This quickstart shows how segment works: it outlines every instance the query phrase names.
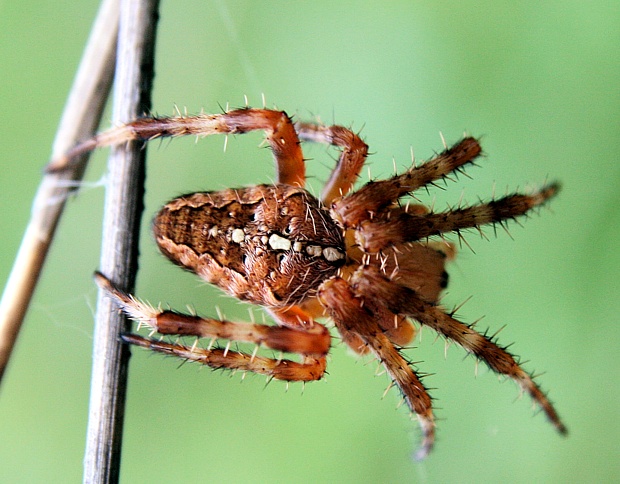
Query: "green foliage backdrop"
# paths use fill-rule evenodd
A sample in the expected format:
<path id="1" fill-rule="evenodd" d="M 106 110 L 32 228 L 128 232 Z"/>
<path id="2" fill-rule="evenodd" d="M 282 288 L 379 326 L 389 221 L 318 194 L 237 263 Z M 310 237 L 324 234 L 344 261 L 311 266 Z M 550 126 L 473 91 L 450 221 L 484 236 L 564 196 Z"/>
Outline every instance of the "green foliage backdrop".
<path id="1" fill-rule="evenodd" d="M 450 143 L 466 132 L 482 136 L 487 157 L 446 193 L 436 190 L 437 206 L 458 200 L 464 187 L 467 200 L 543 182 L 547 177 L 561 180 L 565 189 L 547 211 L 511 228 L 511 235 L 489 233 L 490 243 L 471 234 L 456 263 L 445 303 L 452 306 L 473 295 L 460 314 L 469 321 L 481 316 L 493 332 L 508 323 L 500 337 L 537 372 L 571 431 L 567 439 L 559 437 L 541 415 L 532 416 L 531 403 L 509 382 L 502 384 L 481 365 L 476 378 L 474 361 L 454 346 L 448 349 L 427 330 L 408 353 L 429 376 L 440 419 L 438 445 L 432 456 L 420 465 L 410 459 L 420 437 L 393 390 L 381 401 L 387 377 L 375 375 L 375 364 L 355 360 L 341 345 L 334 348 L 326 381 L 290 388 L 253 376 L 241 379 L 136 350 L 131 362 L 122 472 L 123 482 L 600 482 L 618 480 L 619 389 L 618 326 L 620 128 L 620 5 L 616 2 L 473 2 L 275 2 L 181 0 L 162 3 L 153 109 L 171 114 L 174 104 L 191 111 L 218 111 L 225 103 L 261 105 L 263 93 L 268 103 L 305 119 L 315 116 L 359 129 L 371 147 L 371 176 L 382 177 L 408 165 L 412 145 L 419 160 L 441 148 L 440 130 Z M 97 266 L 103 188 L 94 186 L 70 202 L 0 394 L 0 482 L 78 482 L 81 478 L 89 386 L 94 290 L 91 274 Z M 57 2 L 0 2 L 1 128 L 0 280 L 6 280 L 28 217 L 31 203 L 72 78 L 96 10 L 97 1 Z M 190 303 L 201 313 L 213 315 L 216 303 L 230 319 L 249 320 L 247 310 L 162 260 L 148 232 L 150 215 L 166 200 L 184 192 L 267 182 L 274 176 L 269 153 L 258 148 L 259 134 L 230 138 L 227 153 L 222 152 L 223 139 L 182 140 L 150 146 L 145 219 L 137 294 L 181 308 Z M 325 178 L 333 153 L 317 146 L 306 148 L 315 187 Z M 87 178 L 94 183 L 104 174 L 105 153 L 94 158 Z"/>

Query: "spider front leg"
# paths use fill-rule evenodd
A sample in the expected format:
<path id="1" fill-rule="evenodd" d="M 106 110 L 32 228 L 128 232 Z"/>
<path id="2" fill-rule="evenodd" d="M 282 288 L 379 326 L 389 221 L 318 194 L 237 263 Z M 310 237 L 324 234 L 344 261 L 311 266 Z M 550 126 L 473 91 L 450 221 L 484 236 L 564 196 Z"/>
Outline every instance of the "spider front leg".
<path id="1" fill-rule="evenodd" d="M 462 172 L 466 165 L 473 164 L 476 158 L 481 155 L 482 151 L 480 144 L 475 138 L 469 137 L 462 140 L 438 155 L 419 166 L 413 166 L 403 174 L 395 176 L 386 180 L 372 181 L 353 193 L 334 202 L 331 207 L 333 216 L 347 228 L 354 228 L 364 221 L 371 219 L 380 212 L 393 205 L 398 199 L 438 180 L 444 179 L 454 172 Z"/>
<path id="2" fill-rule="evenodd" d="M 98 285 L 108 293 L 129 317 L 163 335 L 194 336 L 198 338 L 227 339 L 229 343 L 225 348 L 205 348 L 168 343 L 132 334 L 122 335 L 123 341 L 159 352 L 198 362 L 213 368 L 248 371 L 266 375 L 272 378 L 289 381 L 308 381 L 320 379 L 324 373 L 326 365 L 326 355 L 330 346 L 331 338 L 327 329 L 318 323 L 306 329 L 301 330 L 285 327 L 223 321 L 179 313 L 168 310 L 158 310 L 140 301 L 118 289 L 102 274 L 96 273 L 95 278 Z M 301 362 L 263 357 L 256 354 L 259 346 L 283 352 L 299 354 L 302 358 Z M 230 349 L 230 342 L 246 342 L 257 345 L 254 354 L 248 354 Z"/>
<path id="3" fill-rule="evenodd" d="M 390 311 L 411 317 L 421 324 L 429 327 L 439 334 L 456 343 L 485 363 L 495 372 L 506 376 L 514 380 L 523 390 L 529 394 L 545 413 L 552 423 L 561 434 L 566 434 L 567 430 L 551 402 L 529 374 L 519 365 L 514 356 L 505 349 L 499 346 L 490 338 L 474 330 L 473 326 L 462 323 L 436 305 L 428 302 L 419 297 L 414 290 L 404 287 L 393 281 L 373 267 L 364 267 L 357 272 L 352 279 L 352 283 L 355 289 L 373 299 L 383 301 Z"/>
<path id="4" fill-rule="evenodd" d="M 558 193 L 561 186 L 557 183 L 551 183 L 530 194 L 514 194 L 484 203 L 467 207 L 454 209 L 444 212 L 433 212 L 422 214 L 409 213 L 406 209 L 395 209 L 388 219 L 377 221 L 370 220 L 362 222 L 356 235 L 358 243 L 368 252 L 376 252 L 391 245 L 427 239 L 429 237 L 451 232 L 459 233 L 463 230 L 472 228 L 479 229 L 484 225 L 495 224 L 502 224 L 507 220 L 512 220 L 525 215 L 533 209 L 543 205 Z"/>
<path id="5" fill-rule="evenodd" d="M 265 109 L 244 108 L 227 112 L 222 114 L 166 117 L 144 117 L 101 133 L 77 145 L 64 156 L 54 160 L 47 167 L 48 172 L 61 171 L 77 156 L 101 147 L 117 145 L 131 141 L 149 141 L 156 138 L 185 136 L 190 135 L 201 137 L 217 134 L 240 134 L 256 130 L 264 130 L 276 163 L 277 183 L 305 187 L 305 165 L 299 141 L 293 123 L 285 112 Z"/>
<path id="6" fill-rule="evenodd" d="M 333 320 L 345 343 L 359 345 L 359 340 L 372 352 L 385 368 L 394 383 L 400 390 L 408 406 L 417 416 L 423 435 L 422 446 L 416 455 L 417 459 L 424 459 L 433 448 L 435 437 L 435 425 L 431 398 L 418 376 L 408 362 L 390 340 L 385 329 L 393 324 L 395 313 L 387 310 L 380 300 L 360 295 L 343 279 L 337 277 L 328 281 L 321 286 L 318 297 Z M 351 346 L 354 351 L 363 354 L 362 348 Z"/>

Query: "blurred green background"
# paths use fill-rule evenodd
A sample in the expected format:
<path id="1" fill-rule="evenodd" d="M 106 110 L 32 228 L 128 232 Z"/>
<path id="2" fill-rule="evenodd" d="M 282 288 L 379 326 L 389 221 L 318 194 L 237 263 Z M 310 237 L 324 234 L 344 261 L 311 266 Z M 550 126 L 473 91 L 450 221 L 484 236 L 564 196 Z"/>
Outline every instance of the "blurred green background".
<path id="1" fill-rule="evenodd" d="M 451 267 L 451 284 L 444 301 L 450 306 L 474 296 L 459 314 L 469 322 L 483 315 L 492 332 L 507 324 L 499 338 L 536 371 L 571 432 L 562 439 L 510 382 L 502 384 L 481 365 L 476 378 L 474 361 L 453 345 L 444 357 L 444 344 L 426 329 L 409 354 L 429 376 L 439 420 L 437 450 L 422 464 L 410 459 L 421 437 L 393 390 L 382 400 L 387 378 L 375 375 L 375 364 L 354 358 L 341 346 L 334 347 L 326 380 L 292 388 L 249 375 L 242 384 L 239 378 L 136 350 L 132 357 L 121 474 L 123 482 L 608 482 L 620 479 L 618 316 L 620 169 L 620 3 L 607 1 L 517 2 L 314 2 L 189 1 L 162 2 L 153 108 L 160 113 L 172 113 L 174 104 L 196 111 L 218 112 L 223 105 L 240 106 L 246 94 L 251 105 L 274 105 L 302 118 L 336 122 L 360 130 L 373 151 L 369 164 L 374 178 L 408 166 L 411 146 L 420 160 L 441 149 L 440 130 L 450 143 L 466 132 L 481 136 L 488 157 L 444 193 L 436 190 L 438 208 L 462 195 L 471 200 L 538 184 L 548 178 L 562 180 L 564 189 L 548 210 L 510 229 L 513 240 L 502 231 L 488 243 L 472 233 L 467 239 L 475 254 L 465 247 Z M 90 276 L 98 264 L 103 188 L 87 188 L 69 203 L 0 395 L 0 482 L 80 482 L 87 414 L 95 289 Z M 97 1 L 61 2 L 0 2 L 1 130 L 0 280 L 6 280 L 17 250 L 63 105 L 97 8 Z M 229 319 L 249 320 L 247 309 L 166 262 L 158 253 L 148 230 L 151 216 L 164 201 L 184 192 L 269 182 L 274 174 L 269 152 L 258 148 L 259 134 L 231 138 L 223 154 L 223 139 L 181 140 L 149 147 L 146 209 L 137 292 L 141 297 L 182 309 L 188 304 L 211 316 L 217 303 Z M 333 151 L 317 146 L 306 146 L 314 187 L 326 178 Z M 104 152 L 95 158 L 86 178 L 97 182 L 106 170 Z"/>

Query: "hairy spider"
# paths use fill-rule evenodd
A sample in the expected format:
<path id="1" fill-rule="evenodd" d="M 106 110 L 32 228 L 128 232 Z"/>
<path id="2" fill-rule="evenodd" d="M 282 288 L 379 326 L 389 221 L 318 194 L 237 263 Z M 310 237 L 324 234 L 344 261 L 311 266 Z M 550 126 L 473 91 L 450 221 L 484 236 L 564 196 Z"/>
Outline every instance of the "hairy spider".
<path id="1" fill-rule="evenodd" d="M 551 402 L 510 352 L 439 306 L 439 295 L 447 284 L 446 262 L 454 255 L 453 245 L 443 240 L 443 235 L 490 224 L 500 224 L 530 212 L 556 194 L 560 186 L 553 182 L 530 194 L 514 194 L 475 205 L 436 212 L 417 204 L 400 204 L 402 198 L 462 170 L 482 153 L 478 141 L 469 136 L 430 160 L 388 180 L 371 181 L 355 192 L 350 192 L 367 157 L 368 147 L 357 135 L 344 127 L 292 122 L 283 111 L 245 108 L 221 114 L 138 119 L 84 141 L 55 164 L 57 169 L 78 154 L 103 146 L 170 136 L 242 133 L 253 130 L 264 130 L 275 159 L 277 176 L 275 184 L 184 195 L 166 204 L 154 219 L 154 235 L 159 248 L 170 260 L 239 299 L 262 306 L 275 318 L 276 326 L 226 321 L 154 308 L 117 289 L 104 275 L 97 273 L 96 280 L 131 318 L 161 334 L 229 340 L 224 347 L 170 343 L 133 334 L 121 335 L 126 342 L 216 368 L 249 371 L 288 381 L 316 381 L 324 375 L 331 334 L 317 319 L 327 317 L 333 321 L 343 341 L 358 354 L 372 353 L 383 365 L 422 427 L 423 439 L 417 458 L 424 458 L 434 445 L 435 427 L 431 397 L 401 350 L 416 334 L 412 322 L 429 327 L 447 339 L 456 342 L 496 372 L 511 378 L 537 403 L 560 433 L 567 432 Z M 305 163 L 299 140 L 330 144 L 341 148 L 340 157 L 318 200 L 305 189 Z M 230 342 L 248 342 L 266 348 L 299 355 L 299 362 L 230 350 Z"/>

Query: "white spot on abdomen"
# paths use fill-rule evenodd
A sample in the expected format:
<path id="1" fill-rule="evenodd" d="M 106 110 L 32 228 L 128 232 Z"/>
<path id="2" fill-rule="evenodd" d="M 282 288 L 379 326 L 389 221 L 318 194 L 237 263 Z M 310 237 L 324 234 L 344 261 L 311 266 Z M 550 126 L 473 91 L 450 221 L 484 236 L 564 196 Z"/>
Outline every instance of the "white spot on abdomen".
<path id="1" fill-rule="evenodd" d="M 322 250 L 323 255 L 326 260 L 331 262 L 344 258 L 344 254 L 342 252 L 335 248 L 331 247 L 327 247 Z"/>
<path id="2" fill-rule="evenodd" d="M 239 228 L 237 228 L 233 230 L 231 235 L 232 241 L 236 243 L 240 243 L 244 241 L 245 235 L 244 231 Z"/>
<path id="3" fill-rule="evenodd" d="M 306 251 L 308 255 L 313 256 L 320 256 L 322 253 L 322 249 L 320 246 L 314 245 L 310 245 L 306 247 Z"/>
<path id="4" fill-rule="evenodd" d="M 277 234 L 272 234 L 269 238 L 268 242 L 270 247 L 274 250 L 290 250 L 292 245 L 291 241 Z"/>

